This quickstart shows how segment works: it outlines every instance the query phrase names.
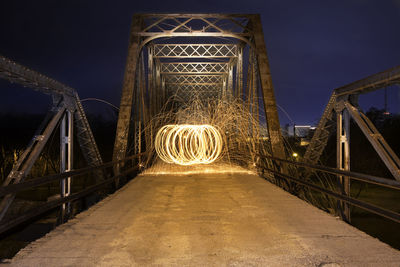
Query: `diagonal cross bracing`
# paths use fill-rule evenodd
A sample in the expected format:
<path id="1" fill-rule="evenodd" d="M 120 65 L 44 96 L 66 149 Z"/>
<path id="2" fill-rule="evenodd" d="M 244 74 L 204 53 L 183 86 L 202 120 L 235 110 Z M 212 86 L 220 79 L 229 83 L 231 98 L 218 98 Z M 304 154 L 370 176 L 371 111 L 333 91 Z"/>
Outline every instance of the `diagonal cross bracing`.
<path id="1" fill-rule="evenodd" d="M 167 74 L 165 75 L 174 74 L 224 74 L 228 73 L 228 69 L 229 63 L 221 63 L 199 62 L 191 62 L 185 63 L 177 62 L 175 63 L 160 63 L 161 69 L 161 74 Z"/>
<path id="2" fill-rule="evenodd" d="M 237 57 L 238 54 L 237 49 L 237 45 L 233 44 L 154 44 L 154 58 L 191 58 L 195 57 L 202 58 L 228 58 Z"/>
<path id="3" fill-rule="evenodd" d="M 224 34 L 229 33 L 233 34 L 248 35 L 252 32 L 248 25 L 251 15 L 243 14 L 142 14 L 145 26 L 138 34 L 142 36 L 148 36 L 166 34 L 188 34 L 188 33 L 201 35 L 204 34 Z"/>
<path id="4" fill-rule="evenodd" d="M 165 82 L 168 84 L 181 84 L 191 83 L 212 84 L 222 84 L 224 75 L 169 75 L 165 77 Z"/>

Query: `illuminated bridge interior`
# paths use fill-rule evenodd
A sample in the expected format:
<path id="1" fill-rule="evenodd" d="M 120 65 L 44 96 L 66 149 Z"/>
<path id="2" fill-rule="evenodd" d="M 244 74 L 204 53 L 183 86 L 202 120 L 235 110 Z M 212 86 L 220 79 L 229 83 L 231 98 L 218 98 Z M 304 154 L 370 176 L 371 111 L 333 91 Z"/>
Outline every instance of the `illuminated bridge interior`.
<path id="1" fill-rule="evenodd" d="M 382 206 L 358 198 L 351 186 L 360 183 L 380 187 L 397 197 L 400 186 L 400 160 L 371 121 L 358 106 L 358 96 L 400 83 L 400 66 L 367 77 L 334 90 L 312 137 L 301 158 L 294 157 L 290 142 L 282 135 L 260 16 L 255 14 L 139 14 L 133 16 L 113 151 L 113 161 L 104 163 L 78 95 L 79 91 L 3 57 L 0 57 L 0 77 L 52 96 L 52 107 L 29 144 L 17 160 L 0 189 L 0 234 L 10 237 L 22 229 L 52 216 L 57 218 L 57 227 L 48 234 L 22 249 L 9 263 L 16 266 L 83 266 L 180 265 L 343 266 L 362 266 L 366 265 L 395 266 L 400 263 L 399 251 L 352 226 L 352 215 L 355 208 L 376 216 L 395 229 L 400 221 L 400 209 Z M 387 178 L 351 171 L 350 166 L 350 127 L 357 127 L 366 138 L 391 175 Z M 31 172 L 46 147 L 55 134 L 59 137 L 59 172 L 42 177 L 32 177 Z M 19 198 L 27 190 L 43 187 L 55 183 L 60 192 L 33 208 L 16 215 L 14 211 Z M 336 168 L 321 165 L 321 156 L 328 147 L 328 142 L 336 142 Z M 77 152 L 84 163 L 73 158 Z"/>

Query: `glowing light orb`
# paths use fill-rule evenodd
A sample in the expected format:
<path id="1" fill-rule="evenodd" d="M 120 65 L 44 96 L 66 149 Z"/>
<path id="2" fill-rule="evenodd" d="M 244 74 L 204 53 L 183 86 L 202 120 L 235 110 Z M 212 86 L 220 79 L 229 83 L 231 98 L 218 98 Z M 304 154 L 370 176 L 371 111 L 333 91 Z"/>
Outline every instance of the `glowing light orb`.
<path id="1" fill-rule="evenodd" d="M 175 163 L 181 165 L 206 164 L 214 162 L 221 155 L 223 141 L 220 132 L 214 127 L 210 125 L 192 125 L 184 124 L 182 125 L 167 125 L 162 127 L 157 133 L 155 140 L 155 148 L 158 155 L 164 162 L 171 163 Z"/>

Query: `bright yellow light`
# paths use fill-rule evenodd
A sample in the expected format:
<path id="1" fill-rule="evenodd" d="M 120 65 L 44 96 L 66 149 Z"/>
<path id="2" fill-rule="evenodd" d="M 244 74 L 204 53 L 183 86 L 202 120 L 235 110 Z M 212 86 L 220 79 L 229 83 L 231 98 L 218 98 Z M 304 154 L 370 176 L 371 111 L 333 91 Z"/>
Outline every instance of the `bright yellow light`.
<path id="1" fill-rule="evenodd" d="M 175 163 L 181 165 L 206 164 L 214 162 L 219 156 L 221 154 L 223 141 L 221 135 L 217 129 L 210 125 L 167 125 L 162 127 L 157 133 L 155 140 L 155 148 L 158 155 L 164 162 L 171 163 Z"/>
<path id="2" fill-rule="evenodd" d="M 294 157 L 298 157 L 298 155 L 295 151 L 292 155 Z"/>

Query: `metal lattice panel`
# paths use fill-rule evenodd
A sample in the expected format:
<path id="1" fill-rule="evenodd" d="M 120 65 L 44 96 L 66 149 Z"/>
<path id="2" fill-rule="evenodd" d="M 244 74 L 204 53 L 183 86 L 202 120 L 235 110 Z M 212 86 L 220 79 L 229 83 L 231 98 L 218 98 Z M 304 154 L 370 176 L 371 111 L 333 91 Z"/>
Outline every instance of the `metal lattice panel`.
<path id="1" fill-rule="evenodd" d="M 172 90 L 179 91 L 177 90 L 194 91 L 221 91 L 222 89 L 222 85 L 214 84 L 201 84 L 197 83 L 199 84 L 179 84 L 181 85 L 173 84 L 167 84 L 167 89 L 171 91 Z"/>
<path id="2" fill-rule="evenodd" d="M 191 58 L 195 57 L 202 58 L 228 58 L 237 57 L 238 53 L 237 45 L 233 44 L 154 44 L 154 58 Z"/>
<path id="3" fill-rule="evenodd" d="M 217 74 L 225 74 L 228 72 L 228 68 L 229 64 L 227 63 L 221 63 L 199 62 L 190 62 L 188 63 L 161 63 L 161 74 Z"/>
<path id="4" fill-rule="evenodd" d="M 222 75 L 169 75 L 165 77 L 165 82 L 168 84 L 187 84 L 187 83 L 191 84 L 195 84 L 199 83 L 204 84 L 222 84 L 224 76 Z"/>
<path id="5" fill-rule="evenodd" d="M 190 33 L 199 35 L 210 34 L 228 34 L 226 33 L 246 35 L 252 31 L 248 26 L 249 19 L 251 15 L 233 14 L 145 14 L 141 15 L 144 19 L 144 24 L 145 26 L 139 34 L 143 36 L 150 36 L 163 33 L 170 34 L 186 34 Z"/>

